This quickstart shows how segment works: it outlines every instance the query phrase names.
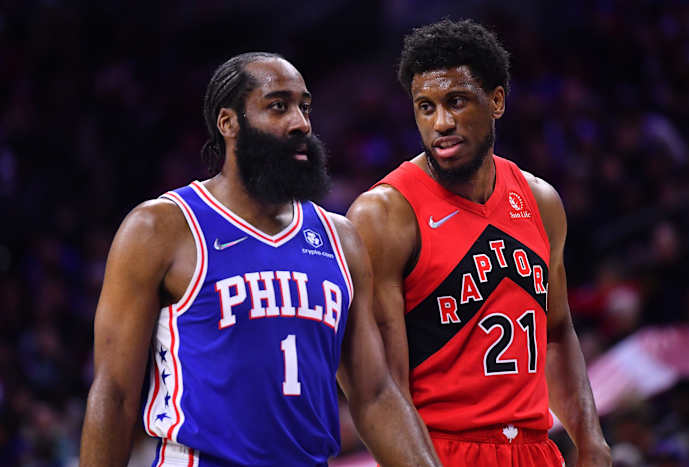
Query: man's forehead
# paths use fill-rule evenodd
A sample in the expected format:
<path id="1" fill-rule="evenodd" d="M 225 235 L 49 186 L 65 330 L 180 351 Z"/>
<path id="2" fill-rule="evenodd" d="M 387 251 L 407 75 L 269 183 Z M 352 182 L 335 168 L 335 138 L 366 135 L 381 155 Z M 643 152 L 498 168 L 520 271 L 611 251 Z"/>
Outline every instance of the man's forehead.
<path id="1" fill-rule="evenodd" d="M 414 75 L 411 86 L 412 93 L 423 92 L 437 89 L 444 90 L 455 88 L 467 88 L 473 90 L 480 88 L 480 84 L 473 76 L 469 68 L 465 65 L 455 67 L 428 71 Z"/>
<path id="2" fill-rule="evenodd" d="M 257 88 L 265 92 L 281 89 L 299 92 L 306 92 L 306 87 L 303 78 L 297 69 L 291 64 L 284 59 L 276 58 L 256 60 L 246 66 L 246 70 L 257 83 Z"/>

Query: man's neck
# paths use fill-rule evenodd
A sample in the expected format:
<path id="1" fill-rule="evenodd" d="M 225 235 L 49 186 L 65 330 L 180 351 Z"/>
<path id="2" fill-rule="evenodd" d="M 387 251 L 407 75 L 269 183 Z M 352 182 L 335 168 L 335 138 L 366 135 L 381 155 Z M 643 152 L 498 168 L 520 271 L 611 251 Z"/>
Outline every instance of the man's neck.
<path id="1" fill-rule="evenodd" d="M 489 156 L 486 156 L 481 166 L 473 176 L 468 180 L 463 182 L 449 183 L 439 180 L 427 159 L 425 152 L 414 158 L 412 162 L 419 166 L 432 178 L 447 190 L 457 195 L 479 204 L 483 204 L 487 202 L 494 190 L 496 181 L 496 169 L 494 159 L 491 151 Z"/>

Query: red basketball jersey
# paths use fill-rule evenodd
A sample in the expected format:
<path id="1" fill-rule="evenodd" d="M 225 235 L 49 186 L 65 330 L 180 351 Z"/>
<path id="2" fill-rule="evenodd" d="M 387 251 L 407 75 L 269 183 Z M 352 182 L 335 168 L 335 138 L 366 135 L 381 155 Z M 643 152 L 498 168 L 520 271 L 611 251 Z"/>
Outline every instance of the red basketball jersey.
<path id="1" fill-rule="evenodd" d="M 415 212 L 421 236 L 421 249 L 417 264 L 404 281 L 405 315 L 410 358 L 410 388 L 415 406 L 431 431 L 456 432 L 506 424 L 535 429 L 547 429 L 552 425 L 545 377 L 547 285 L 550 245 L 532 192 L 519 168 L 510 161 L 493 155 L 496 168 L 495 190 L 485 204 L 478 204 L 449 192 L 413 163 L 405 162 L 377 184 L 390 184 L 405 197 Z"/>

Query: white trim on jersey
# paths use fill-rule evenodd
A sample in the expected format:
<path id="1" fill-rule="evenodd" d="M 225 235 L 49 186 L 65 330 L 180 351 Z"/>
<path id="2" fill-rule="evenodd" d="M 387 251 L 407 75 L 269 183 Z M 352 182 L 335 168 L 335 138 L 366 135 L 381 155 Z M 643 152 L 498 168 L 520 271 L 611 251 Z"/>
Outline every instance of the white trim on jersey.
<path id="1" fill-rule="evenodd" d="M 178 441 L 177 436 L 179 431 L 185 420 L 185 415 L 181 407 L 181 400 L 184 389 L 183 377 L 179 360 L 179 353 L 180 341 L 178 328 L 177 324 L 179 315 L 173 306 L 169 307 L 171 316 L 169 323 L 172 335 L 171 356 L 173 367 L 174 386 L 171 400 L 175 416 L 175 420 L 169 428 L 166 434 L 167 438 L 176 442 Z"/>
<path id="2" fill-rule="evenodd" d="M 293 214 L 291 223 L 281 231 L 274 235 L 270 235 L 258 229 L 250 224 L 221 203 L 198 181 L 194 181 L 190 185 L 203 201 L 212 209 L 237 228 L 265 244 L 274 247 L 278 247 L 286 243 L 300 232 L 303 222 L 303 217 L 301 203 L 297 202 L 293 202 Z"/>
<path id="3" fill-rule="evenodd" d="M 151 351 L 152 360 L 151 371 L 151 379 L 153 383 L 149 388 L 149 392 L 144 411 L 144 426 L 147 433 L 154 437 L 165 437 L 170 425 L 174 420 L 169 411 L 173 409 L 169 401 L 170 386 L 167 378 L 174 375 L 174 370 L 170 365 L 172 361 L 170 350 L 172 337 L 170 331 L 169 322 L 171 317 L 169 306 L 160 311 Z M 159 365 L 157 357 L 162 354 L 160 361 Z M 167 399 L 168 405 L 164 404 Z M 164 377 L 160 374 L 168 375 Z"/>
<path id="4" fill-rule="evenodd" d="M 158 364 L 157 366 L 155 347 L 151 346 L 151 363 L 149 374 L 149 389 L 143 413 L 143 422 L 144 428 L 147 434 L 152 437 L 157 437 L 163 435 L 160 433 L 154 432 L 150 422 L 150 417 L 153 411 L 154 403 L 160 390 L 160 379 L 158 373 Z M 154 341 L 157 341 L 157 336 Z"/>
<path id="5" fill-rule="evenodd" d="M 187 222 L 195 242 L 196 250 L 196 263 L 194 272 L 185 292 L 178 302 L 173 305 L 175 309 L 176 314 L 181 315 L 190 307 L 201 288 L 207 272 L 208 260 L 207 247 L 203 233 L 196 217 L 187 203 L 176 192 L 168 192 L 161 196 L 174 202 L 181 210 Z"/>
<path id="6" fill-rule="evenodd" d="M 158 462 L 156 463 L 156 467 L 198 467 L 199 463 L 199 456 L 198 451 L 181 444 L 176 443 L 167 439 L 163 439 L 159 449 L 158 450 Z"/>
<path id="7" fill-rule="evenodd" d="M 179 361 L 180 336 L 177 324 L 178 318 L 191 306 L 202 287 L 207 272 L 208 262 L 207 246 L 198 221 L 192 210 L 182 197 L 174 192 L 168 192 L 160 197 L 174 202 L 182 212 L 194 239 L 197 254 L 194 273 L 183 295 L 178 302 L 161 310 L 154 339 L 152 375 L 155 380 L 152 388 L 150 388 L 144 414 L 144 426 L 149 434 L 176 441 L 179 430 L 184 423 L 185 415 L 181 408 L 181 400 L 184 389 L 182 372 Z M 164 366 L 161 356 L 161 368 L 158 367 L 157 357 L 161 351 L 169 355 Z M 172 376 L 171 387 L 165 379 Z M 161 376 L 168 370 L 167 377 Z"/>
<path id="8" fill-rule="evenodd" d="M 349 304 L 351 305 L 354 295 L 353 283 L 344 252 L 342 248 L 340 239 L 337 231 L 328 215 L 329 213 L 315 203 L 312 203 L 319 218 L 328 236 L 339 267 L 346 284 L 349 296 Z"/>

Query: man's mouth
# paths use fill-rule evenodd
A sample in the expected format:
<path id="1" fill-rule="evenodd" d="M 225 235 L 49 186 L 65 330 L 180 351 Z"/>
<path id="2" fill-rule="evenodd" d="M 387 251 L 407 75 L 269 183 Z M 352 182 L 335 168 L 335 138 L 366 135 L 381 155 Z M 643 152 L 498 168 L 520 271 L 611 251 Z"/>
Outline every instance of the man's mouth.
<path id="1" fill-rule="evenodd" d="M 306 161 L 308 160 L 308 144 L 304 143 L 297 146 L 294 156 L 295 160 Z"/>
<path id="2" fill-rule="evenodd" d="M 446 137 L 441 137 L 436 139 L 433 143 L 433 147 L 434 151 L 438 157 L 443 158 L 448 158 L 454 156 L 459 148 L 465 141 L 464 139 L 458 136 L 450 136 Z"/>

